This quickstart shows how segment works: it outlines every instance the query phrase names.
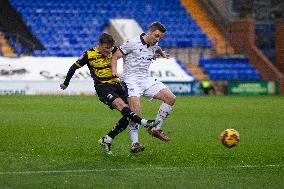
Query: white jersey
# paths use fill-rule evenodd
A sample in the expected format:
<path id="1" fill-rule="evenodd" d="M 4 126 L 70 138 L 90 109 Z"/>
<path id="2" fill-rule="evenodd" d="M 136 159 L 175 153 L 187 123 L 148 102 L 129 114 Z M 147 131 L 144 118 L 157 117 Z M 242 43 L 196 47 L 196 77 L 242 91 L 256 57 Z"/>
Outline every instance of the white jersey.
<path id="1" fill-rule="evenodd" d="M 126 41 L 119 48 L 123 54 L 123 59 L 124 63 L 123 68 L 122 80 L 130 80 L 128 79 L 139 81 L 139 80 L 147 78 L 149 75 L 149 70 L 150 64 L 151 64 L 154 57 L 155 53 L 160 47 L 156 44 L 152 46 L 149 45 L 144 41 L 143 36 L 147 34 L 143 33 L 141 35 Z"/>

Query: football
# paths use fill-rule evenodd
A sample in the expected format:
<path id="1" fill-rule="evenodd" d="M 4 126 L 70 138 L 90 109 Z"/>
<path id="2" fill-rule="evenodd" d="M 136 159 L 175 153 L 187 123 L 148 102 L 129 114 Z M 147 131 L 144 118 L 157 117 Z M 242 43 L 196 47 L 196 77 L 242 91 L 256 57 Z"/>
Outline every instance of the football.
<path id="1" fill-rule="evenodd" d="M 227 129 L 223 131 L 220 136 L 220 139 L 223 145 L 228 148 L 231 148 L 235 146 L 239 143 L 240 139 L 240 137 L 239 132 L 234 129 Z"/>

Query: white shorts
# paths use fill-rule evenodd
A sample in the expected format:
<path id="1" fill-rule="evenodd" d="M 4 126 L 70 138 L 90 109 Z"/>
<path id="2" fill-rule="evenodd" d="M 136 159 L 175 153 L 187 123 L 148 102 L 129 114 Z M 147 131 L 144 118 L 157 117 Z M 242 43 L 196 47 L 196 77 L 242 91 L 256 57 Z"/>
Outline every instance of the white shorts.
<path id="1" fill-rule="evenodd" d="M 151 77 L 149 77 L 139 81 L 132 79 L 127 79 L 123 81 L 126 83 L 128 90 L 128 95 L 129 97 L 134 96 L 138 97 L 143 96 L 150 100 L 154 99 L 153 98 L 160 90 L 168 88 L 163 83 L 156 79 Z"/>

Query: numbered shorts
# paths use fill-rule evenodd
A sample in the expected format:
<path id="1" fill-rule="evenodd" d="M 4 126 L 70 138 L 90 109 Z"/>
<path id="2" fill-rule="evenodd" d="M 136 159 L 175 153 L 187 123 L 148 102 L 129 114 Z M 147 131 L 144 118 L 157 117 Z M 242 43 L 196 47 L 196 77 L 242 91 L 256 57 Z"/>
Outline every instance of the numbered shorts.
<path id="1" fill-rule="evenodd" d="M 107 105 L 112 109 L 114 109 L 112 106 L 112 102 L 117 98 L 121 98 L 127 105 L 127 89 L 125 88 L 126 86 L 122 83 L 119 83 L 115 84 L 100 84 L 95 87 L 96 89 L 96 91 L 100 101 Z"/>
<path id="2" fill-rule="evenodd" d="M 147 99 L 152 100 L 155 95 L 160 91 L 167 88 L 163 83 L 156 79 L 151 77 L 148 77 L 143 80 L 139 80 L 139 81 L 131 79 L 127 80 L 128 79 L 124 80 L 124 81 L 127 87 L 128 93 L 128 97 L 135 96 L 139 97 L 142 96 L 146 97 Z"/>

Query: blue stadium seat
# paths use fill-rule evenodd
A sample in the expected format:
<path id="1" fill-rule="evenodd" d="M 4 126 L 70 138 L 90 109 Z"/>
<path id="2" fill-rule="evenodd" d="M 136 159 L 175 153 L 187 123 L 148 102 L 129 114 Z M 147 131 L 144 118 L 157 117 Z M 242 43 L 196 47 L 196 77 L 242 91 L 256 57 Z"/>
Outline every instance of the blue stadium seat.
<path id="1" fill-rule="evenodd" d="M 261 78 L 259 71 L 250 64 L 248 59 L 246 58 L 200 58 L 199 62 L 199 66 L 203 68 L 205 73 L 209 75 L 212 80 L 230 80 L 234 81 L 238 80 L 242 81 L 253 80 L 260 80 Z"/>
<path id="2" fill-rule="evenodd" d="M 168 29 L 168 32 L 160 43 L 161 46 L 169 48 L 180 47 L 187 47 L 208 48 L 212 47 L 212 43 L 192 18 L 181 4 L 179 0 L 140 0 L 134 1 L 118 0 L 114 3 L 103 0 L 73 0 L 54 0 L 44 1 L 22 0 L 10 0 L 12 6 L 22 15 L 28 26 L 35 35 L 43 44 L 47 50 L 47 53 L 43 53 L 35 52 L 35 56 L 42 54 L 56 56 L 78 56 L 75 51 L 70 51 L 64 54 L 59 51 L 48 51 L 50 47 L 48 38 L 58 39 L 53 41 L 59 48 L 64 49 L 68 40 L 72 46 L 81 41 L 85 43 L 89 40 L 94 41 L 98 34 L 102 32 L 105 26 L 111 18 L 135 18 L 141 26 L 143 30 L 147 29 L 150 23 L 157 20 L 165 24 Z M 82 44 L 81 51 L 90 44 Z"/>

